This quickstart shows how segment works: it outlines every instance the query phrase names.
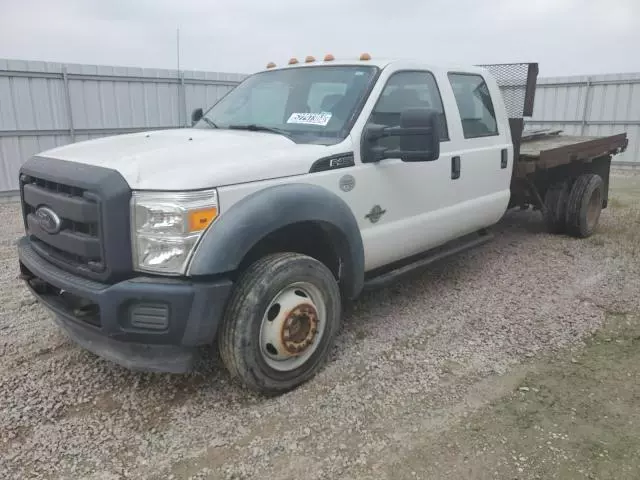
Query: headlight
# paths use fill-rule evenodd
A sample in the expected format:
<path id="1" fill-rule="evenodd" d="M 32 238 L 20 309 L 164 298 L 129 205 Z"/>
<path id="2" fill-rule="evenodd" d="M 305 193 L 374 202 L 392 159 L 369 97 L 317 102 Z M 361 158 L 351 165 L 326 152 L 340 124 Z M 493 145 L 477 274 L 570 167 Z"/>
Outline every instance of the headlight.
<path id="1" fill-rule="evenodd" d="M 217 190 L 207 190 L 194 192 L 147 192 L 143 191 L 133 192 L 131 204 L 133 258 L 134 270 L 177 275 L 184 274 L 189 260 L 198 241 L 204 231 L 218 216 Z"/>

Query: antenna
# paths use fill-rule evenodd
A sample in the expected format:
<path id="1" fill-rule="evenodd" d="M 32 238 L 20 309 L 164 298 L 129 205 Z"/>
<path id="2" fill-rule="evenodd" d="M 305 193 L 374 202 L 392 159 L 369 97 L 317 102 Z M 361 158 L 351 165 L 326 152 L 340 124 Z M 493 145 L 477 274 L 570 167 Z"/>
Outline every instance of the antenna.
<path id="1" fill-rule="evenodd" d="M 176 49 L 177 57 L 177 66 L 178 74 L 180 71 L 180 30 L 178 27 L 176 33 L 177 47 L 177 51 Z"/>

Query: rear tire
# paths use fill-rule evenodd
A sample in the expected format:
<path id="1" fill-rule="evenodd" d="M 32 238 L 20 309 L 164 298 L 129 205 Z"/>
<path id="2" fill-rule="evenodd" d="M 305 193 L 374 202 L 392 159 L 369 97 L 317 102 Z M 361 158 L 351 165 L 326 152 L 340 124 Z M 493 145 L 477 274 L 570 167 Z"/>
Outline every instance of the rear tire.
<path id="1" fill-rule="evenodd" d="M 292 253 L 281 253 L 267 256 L 255 262 L 240 276 L 229 301 L 218 339 L 220 354 L 224 364 L 232 375 L 254 391 L 268 395 L 277 395 L 293 389 L 312 378 L 321 368 L 327 359 L 340 326 L 341 318 L 341 299 L 338 285 L 331 271 L 322 263 L 308 256 Z"/>
<path id="2" fill-rule="evenodd" d="M 567 202 L 566 217 L 567 233 L 578 238 L 586 238 L 592 235 L 597 226 L 602 208 L 604 193 L 604 181 L 598 174 L 583 174 L 576 179 L 572 187 Z"/>
<path id="3" fill-rule="evenodd" d="M 548 232 L 557 234 L 564 233 L 566 229 L 566 207 L 570 189 L 567 182 L 563 182 L 551 186 L 546 192 L 544 201 L 546 210 L 544 218 Z"/>

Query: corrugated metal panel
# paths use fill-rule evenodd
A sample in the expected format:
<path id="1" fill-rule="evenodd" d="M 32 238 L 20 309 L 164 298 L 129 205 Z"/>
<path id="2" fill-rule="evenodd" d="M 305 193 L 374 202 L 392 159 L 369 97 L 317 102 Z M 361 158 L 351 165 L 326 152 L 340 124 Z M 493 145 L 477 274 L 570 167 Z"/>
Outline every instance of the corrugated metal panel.
<path id="1" fill-rule="evenodd" d="M 123 129 L 145 130 L 143 129 L 187 126 L 193 108 L 210 106 L 246 76 L 239 74 L 185 71 L 108 66 L 67 64 L 0 59 L 0 192 L 16 190 L 19 166 L 28 158 L 52 147 L 118 133 Z"/>
<path id="2" fill-rule="evenodd" d="M 538 80 L 533 117 L 526 122 L 529 128 L 553 128 L 561 129 L 566 133 L 572 135 L 603 136 L 626 132 L 629 139 L 629 145 L 626 152 L 616 157 L 615 161 L 640 162 L 640 73 L 546 78 Z"/>
<path id="3" fill-rule="evenodd" d="M 194 108 L 211 106 L 243 79 L 244 75 L 236 74 L 123 67 L 51 63 L 0 59 L 0 191 L 17 189 L 17 171 L 24 160 L 37 153 L 55 146 L 116 133 L 121 129 L 138 129 L 187 126 Z M 627 132 L 630 142 L 628 150 L 616 160 L 640 161 L 640 73 L 632 74 L 539 78 L 533 117 L 526 124 L 533 128 L 562 128 L 567 134 L 602 135 Z M 65 84 L 65 69 L 69 77 Z"/>

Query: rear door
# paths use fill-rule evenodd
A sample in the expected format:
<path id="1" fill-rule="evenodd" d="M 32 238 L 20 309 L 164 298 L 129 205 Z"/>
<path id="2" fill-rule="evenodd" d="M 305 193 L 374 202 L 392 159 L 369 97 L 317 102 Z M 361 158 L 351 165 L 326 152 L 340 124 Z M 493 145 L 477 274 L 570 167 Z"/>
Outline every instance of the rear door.
<path id="1" fill-rule="evenodd" d="M 490 78 L 486 79 L 482 73 L 449 72 L 447 76 L 450 88 L 448 92 L 454 96 L 458 115 L 451 115 L 449 119 L 451 135 L 459 149 L 452 160 L 452 176 L 458 196 L 460 211 L 470 231 L 491 225 L 499 220 L 506 210 L 510 195 L 510 183 L 513 159 L 513 151 L 506 113 L 497 85 Z M 464 211 L 473 212 L 473 216 L 463 215 Z"/>

